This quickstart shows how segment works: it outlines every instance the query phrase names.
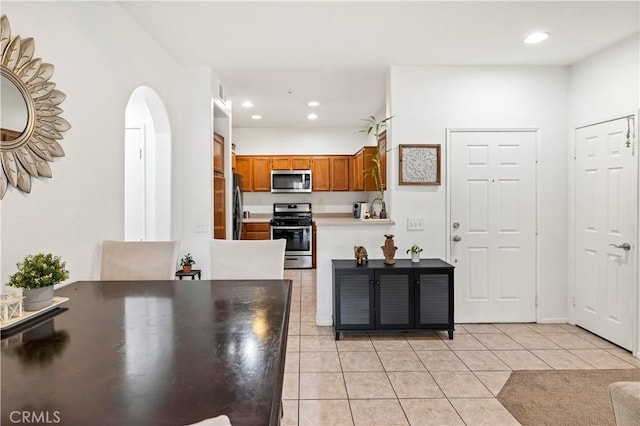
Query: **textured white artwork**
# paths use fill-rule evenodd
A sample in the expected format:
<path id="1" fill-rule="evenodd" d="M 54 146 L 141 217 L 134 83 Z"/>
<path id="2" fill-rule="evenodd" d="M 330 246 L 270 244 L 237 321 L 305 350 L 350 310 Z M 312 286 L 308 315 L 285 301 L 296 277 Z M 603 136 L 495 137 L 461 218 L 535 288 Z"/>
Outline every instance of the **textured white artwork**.
<path id="1" fill-rule="evenodd" d="M 401 153 L 401 184 L 430 184 L 439 183 L 439 175 L 438 171 L 439 161 L 439 146 L 402 146 Z"/>

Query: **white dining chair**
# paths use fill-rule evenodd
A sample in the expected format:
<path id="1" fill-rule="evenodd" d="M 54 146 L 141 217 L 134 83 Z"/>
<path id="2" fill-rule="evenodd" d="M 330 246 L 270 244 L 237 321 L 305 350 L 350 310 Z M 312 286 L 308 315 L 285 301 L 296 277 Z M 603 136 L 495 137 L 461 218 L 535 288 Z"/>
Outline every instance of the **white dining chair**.
<path id="1" fill-rule="evenodd" d="M 100 279 L 105 281 L 116 280 L 174 280 L 177 262 L 179 245 L 178 241 L 150 241 L 142 242 L 120 241 L 102 241 Z"/>
<path id="2" fill-rule="evenodd" d="M 284 264 L 286 240 L 282 239 L 272 240 L 223 240 L 213 239 L 210 246 L 211 262 L 210 279 L 282 279 L 284 274 Z"/>

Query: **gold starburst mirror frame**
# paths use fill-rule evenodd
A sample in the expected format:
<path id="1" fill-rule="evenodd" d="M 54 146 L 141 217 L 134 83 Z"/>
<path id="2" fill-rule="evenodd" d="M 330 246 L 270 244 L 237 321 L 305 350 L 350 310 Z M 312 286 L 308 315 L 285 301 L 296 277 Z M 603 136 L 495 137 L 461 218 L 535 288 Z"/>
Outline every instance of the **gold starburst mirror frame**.
<path id="1" fill-rule="evenodd" d="M 70 124 L 60 116 L 62 110 L 59 106 L 66 98 L 65 94 L 55 89 L 56 84 L 50 81 L 55 66 L 43 62 L 40 58 L 33 58 L 35 43 L 33 38 L 20 39 L 20 36 L 11 37 L 11 29 L 6 15 L 1 15 L 0 20 L 0 65 L 2 85 L 0 95 L 1 104 L 0 113 L 0 162 L 2 169 L 0 176 L 0 200 L 4 197 L 9 184 L 24 192 L 29 193 L 31 189 L 31 177 L 52 177 L 51 170 L 48 163 L 53 161 L 53 157 L 61 157 L 65 155 L 63 149 L 57 141 L 63 139 L 62 133 L 70 129 Z"/>

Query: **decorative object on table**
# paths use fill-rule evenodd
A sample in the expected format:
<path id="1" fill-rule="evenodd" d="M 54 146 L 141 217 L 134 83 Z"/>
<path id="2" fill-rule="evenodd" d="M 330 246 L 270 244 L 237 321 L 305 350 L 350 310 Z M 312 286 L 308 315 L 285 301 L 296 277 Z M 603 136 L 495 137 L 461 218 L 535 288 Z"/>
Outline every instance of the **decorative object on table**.
<path id="1" fill-rule="evenodd" d="M 440 144 L 436 145 L 399 145 L 399 163 L 400 176 L 399 185 L 440 185 L 440 165 L 441 159 L 440 150 Z"/>
<path id="2" fill-rule="evenodd" d="M 45 365 L 51 363 L 55 357 L 63 352 L 70 339 L 69 333 L 64 330 L 55 331 L 54 318 L 52 318 L 22 333 L 22 342 L 14 347 L 12 352 L 17 355 L 20 362 L 23 366 L 36 365 Z"/>
<path id="3" fill-rule="evenodd" d="M 411 261 L 414 263 L 418 263 L 420 260 L 420 253 L 424 250 L 415 244 L 413 244 L 411 248 L 409 248 L 406 252 L 407 254 L 411 253 Z"/>
<path id="4" fill-rule="evenodd" d="M 0 300 L 0 322 L 5 323 L 15 318 L 19 318 L 22 314 L 23 306 L 23 297 L 17 294 L 11 293 L 2 293 Z"/>
<path id="5" fill-rule="evenodd" d="M 361 267 L 366 261 L 368 264 L 368 254 L 366 248 L 362 246 L 354 246 L 354 252 L 356 260 L 356 264 Z"/>
<path id="6" fill-rule="evenodd" d="M 65 100 L 65 94 L 55 88 L 55 83 L 50 81 L 55 66 L 43 62 L 38 58 L 33 58 L 35 47 L 34 38 L 11 37 L 11 30 L 7 16 L 3 14 L 0 18 L 0 63 L 3 97 L 2 103 L 3 115 L 2 128 L 0 128 L 0 152 L 2 159 L 3 170 L 0 174 L 0 199 L 3 199 L 9 184 L 26 193 L 31 191 L 31 177 L 52 177 L 51 169 L 48 163 L 53 161 L 53 157 L 63 157 L 65 154 L 58 141 L 63 139 L 62 133 L 70 129 L 70 124 L 59 115 L 64 111 L 58 106 Z"/>
<path id="7" fill-rule="evenodd" d="M 394 258 L 397 248 L 395 245 L 393 238 L 395 236 L 390 234 L 385 234 L 386 239 L 383 246 L 381 246 L 384 256 L 384 264 L 390 265 L 395 264 Z"/>
<path id="8" fill-rule="evenodd" d="M 180 262 L 180 264 L 184 273 L 190 273 L 192 269 L 192 265 L 196 263 L 190 253 L 186 253 L 182 258 Z"/>
<path id="9" fill-rule="evenodd" d="M 395 116 L 390 116 L 378 121 L 374 115 L 362 120 L 367 123 L 367 127 L 359 131 L 374 136 L 377 144 L 377 148 L 375 152 L 371 157 L 373 165 L 363 171 L 365 175 L 373 178 L 378 196 L 374 198 L 371 203 L 370 212 L 372 218 L 378 217 L 387 219 L 386 205 L 384 200 L 385 182 L 381 158 L 381 150 L 386 148 L 381 147 L 380 140 L 381 134 L 385 131 L 390 121 Z M 376 213 L 372 205 L 378 200 L 381 204 L 381 209 Z"/>
<path id="10" fill-rule="evenodd" d="M 53 303 L 53 286 L 69 278 L 69 271 L 65 269 L 66 263 L 61 261 L 61 257 L 52 255 L 51 253 L 39 253 L 34 255 L 27 255 L 23 260 L 17 264 L 18 270 L 15 274 L 11 276 L 7 284 L 10 286 L 23 289 L 24 302 L 24 311 L 36 311 L 45 308 Z"/>

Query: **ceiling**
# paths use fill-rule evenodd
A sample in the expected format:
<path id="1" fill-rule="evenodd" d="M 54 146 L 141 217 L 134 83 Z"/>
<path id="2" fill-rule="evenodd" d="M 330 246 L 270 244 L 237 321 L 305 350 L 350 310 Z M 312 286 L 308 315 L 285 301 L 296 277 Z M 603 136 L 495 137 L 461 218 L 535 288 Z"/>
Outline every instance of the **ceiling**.
<path id="1" fill-rule="evenodd" d="M 418 66 L 437 65 L 569 65 L 639 31 L 639 1 L 498 1 L 494 2 L 476 1 L 315 1 L 256 1 L 149 1 L 121 1 L 122 6 L 140 26 L 183 66 L 209 66 L 221 77 L 227 97 L 233 102 L 233 127 L 362 127 L 361 117 L 384 113 L 388 68 L 393 65 Z M 552 37 L 537 45 L 522 44 L 524 36 L 533 31 L 548 31 Z M 245 109 L 239 105 L 243 100 L 252 100 L 254 107 Z M 310 122 L 306 117 L 314 109 L 319 119 Z M 320 101 L 320 107 L 310 108 L 306 103 L 312 100 Z M 250 120 L 250 114 L 262 114 L 262 121 Z"/>

